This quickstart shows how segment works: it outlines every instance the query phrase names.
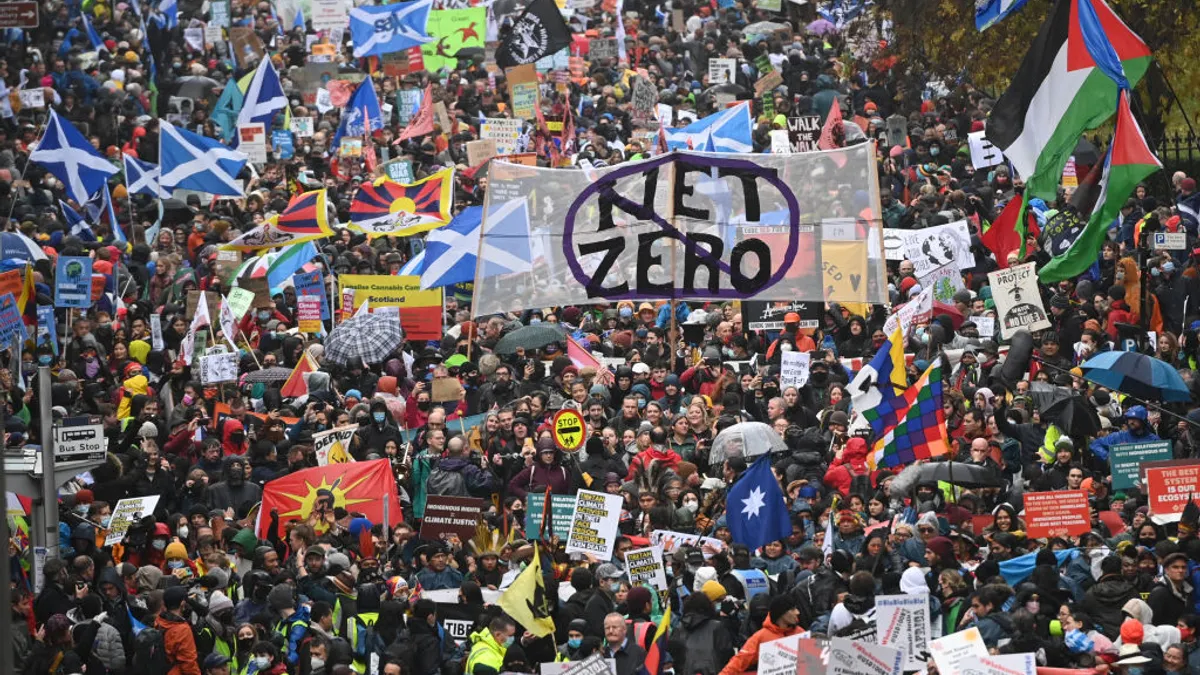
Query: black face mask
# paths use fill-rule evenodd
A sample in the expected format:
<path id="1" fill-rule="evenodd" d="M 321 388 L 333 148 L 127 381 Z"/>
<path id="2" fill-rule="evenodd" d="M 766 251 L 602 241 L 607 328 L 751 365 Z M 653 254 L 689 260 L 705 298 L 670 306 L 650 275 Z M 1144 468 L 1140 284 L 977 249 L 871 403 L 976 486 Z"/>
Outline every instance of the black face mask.
<path id="1" fill-rule="evenodd" d="M 432 401 L 421 401 L 417 403 L 418 409 L 423 412 L 431 409 L 432 405 Z"/>
<path id="2" fill-rule="evenodd" d="M 819 371 L 815 371 L 810 373 L 810 381 L 817 386 L 823 386 L 828 381 L 828 373 Z"/>
<path id="3" fill-rule="evenodd" d="M 1138 543 L 1141 546 L 1149 548 L 1154 547 L 1159 541 L 1155 538 L 1139 538 Z"/>
<path id="4" fill-rule="evenodd" d="M 232 443 L 236 444 L 240 444 L 245 441 L 245 435 L 241 433 L 235 433 L 230 435 L 229 439 Z"/>

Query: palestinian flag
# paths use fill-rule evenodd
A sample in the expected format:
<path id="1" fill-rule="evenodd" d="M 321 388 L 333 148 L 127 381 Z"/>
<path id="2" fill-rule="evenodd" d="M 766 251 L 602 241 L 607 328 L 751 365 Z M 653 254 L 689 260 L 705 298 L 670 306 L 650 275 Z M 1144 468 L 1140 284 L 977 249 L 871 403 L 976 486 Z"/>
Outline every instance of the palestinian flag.
<path id="1" fill-rule="evenodd" d="M 1010 253 L 1017 252 L 1024 258 L 1027 212 L 1022 194 L 1016 194 L 1005 207 L 996 221 L 991 224 L 980 238 L 982 242 L 994 255 L 1000 269 L 1006 269 L 1008 265 L 1007 257 Z"/>
<path id="2" fill-rule="evenodd" d="M 1100 192 L 1086 226 L 1063 255 L 1055 257 L 1039 271 L 1039 279 L 1044 283 L 1051 283 L 1074 277 L 1086 271 L 1096 261 L 1099 249 L 1105 240 L 1108 227 L 1119 217 L 1121 208 L 1140 182 L 1160 169 L 1162 165 L 1150 149 L 1130 110 L 1128 91 L 1121 91 L 1114 135 L 1106 156 L 1103 174 L 1100 181 Z"/>
<path id="3" fill-rule="evenodd" d="M 991 114 L 986 129 L 986 139 L 1003 151 L 1026 183 L 1026 199 L 1039 197 L 1049 202 L 1054 198 L 1065 165 L 1083 132 L 1096 127 L 1111 117 L 1115 109 L 1118 86 L 1111 73 L 1120 66 L 1131 88 L 1141 79 L 1150 64 L 1150 50 L 1103 0 L 1057 0 L 1054 10 L 1045 21 L 1007 91 L 1001 96 Z M 1103 65 L 1097 63 L 1096 53 Z"/>

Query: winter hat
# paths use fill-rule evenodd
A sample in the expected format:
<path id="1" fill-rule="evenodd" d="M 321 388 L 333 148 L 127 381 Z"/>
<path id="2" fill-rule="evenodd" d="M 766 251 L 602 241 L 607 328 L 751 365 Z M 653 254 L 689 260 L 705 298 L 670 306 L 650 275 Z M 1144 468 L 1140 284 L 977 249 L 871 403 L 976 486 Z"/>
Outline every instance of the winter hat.
<path id="1" fill-rule="evenodd" d="M 780 595 L 772 599 L 769 606 L 769 617 L 772 623 L 777 623 L 788 612 L 795 608 L 795 604 L 789 596 L 785 595 Z"/>
<path id="2" fill-rule="evenodd" d="M 723 598 L 727 595 L 727 591 L 723 585 L 716 581 L 708 581 L 702 586 L 701 591 L 714 603 Z"/>
<path id="3" fill-rule="evenodd" d="M 182 542 L 175 541 L 168 545 L 165 550 L 164 555 L 167 560 L 180 559 L 184 559 L 188 558 L 186 546 Z"/>
<path id="4" fill-rule="evenodd" d="M 186 599 L 188 592 L 187 588 L 182 586 L 175 586 L 165 590 L 163 598 L 165 608 L 176 608 Z"/>
<path id="5" fill-rule="evenodd" d="M 291 586 L 284 584 L 279 584 L 272 588 L 267 597 L 269 608 L 277 612 L 284 609 L 294 609 L 295 603 Z"/>
<path id="6" fill-rule="evenodd" d="M 89 489 L 82 489 L 75 493 L 75 504 L 78 505 L 91 504 L 94 500 L 94 493 Z"/>
<path id="7" fill-rule="evenodd" d="M 225 609 L 233 609 L 234 605 L 228 596 L 219 590 L 213 592 L 209 599 L 208 611 L 211 615 Z"/>
<path id="8" fill-rule="evenodd" d="M 648 589 L 642 586 L 635 586 L 626 594 L 626 606 L 630 611 L 634 611 L 640 608 L 649 608 L 652 600 L 651 595 Z"/>
<path id="9" fill-rule="evenodd" d="M 694 576 L 693 590 L 701 590 L 708 581 L 717 581 L 718 575 L 715 568 L 710 566 L 699 567 Z"/>

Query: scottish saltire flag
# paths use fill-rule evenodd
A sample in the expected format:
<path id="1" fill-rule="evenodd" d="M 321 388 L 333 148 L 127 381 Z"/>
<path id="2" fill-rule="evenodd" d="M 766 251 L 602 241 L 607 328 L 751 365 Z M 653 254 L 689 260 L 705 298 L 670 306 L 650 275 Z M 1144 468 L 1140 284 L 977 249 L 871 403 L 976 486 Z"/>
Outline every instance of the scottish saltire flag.
<path id="1" fill-rule="evenodd" d="M 426 249 L 420 253 L 425 261 L 421 271 L 421 287 L 425 289 L 448 286 L 458 283 L 470 282 L 474 279 L 482 226 L 483 206 L 470 206 L 460 212 L 447 226 L 430 231 L 426 239 Z M 520 242 L 513 240 L 517 247 L 523 246 L 528 250 L 528 225 Z M 499 251 L 506 258 L 515 256 L 507 251 Z M 517 200 L 524 206 L 525 200 Z M 528 254 L 524 257 L 528 265 Z"/>
<path id="2" fill-rule="evenodd" d="M 901 399 L 903 403 L 898 423 L 876 441 L 872 452 L 868 454 L 868 465 L 873 468 L 890 468 L 908 465 L 918 460 L 927 459 L 946 454 L 950 449 L 943 405 L 943 386 L 940 355 L 915 384 L 907 390 Z"/>
<path id="3" fill-rule="evenodd" d="M 68 229 L 68 235 L 77 237 L 82 240 L 88 242 L 96 242 L 97 239 L 86 219 L 66 203 L 60 200 L 59 205 Z"/>
<path id="4" fill-rule="evenodd" d="M 86 202 L 118 169 L 94 149 L 88 141 L 77 129 L 51 109 L 50 118 L 36 149 L 30 154 L 30 159 L 46 168 L 50 173 L 63 182 L 68 197 L 79 204 Z"/>
<path id="5" fill-rule="evenodd" d="M 103 216 L 107 218 L 109 226 L 112 231 L 114 241 L 119 244 L 123 245 L 127 243 L 127 238 L 120 226 L 119 222 L 116 216 L 110 189 L 106 183 L 102 189 L 102 194 Z"/>
<path id="6" fill-rule="evenodd" d="M 751 111 L 748 101 L 725 110 L 717 112 L 681 128 L 665 130 L 668 150 L 690 150 L 712 152 L 745 153 L 753 152 Z"/>
<path id="7" fill-rule="evenodd" d="M 726 519 L 734 543 L 744 544 L 753 551 L 770 542 L 787 538 L 791 533 L 789 512 L 781 489 L 772 472 L 770 453 L 763 453 L 728 490 L 726 501 Z"/>
<path id="8" fill-rule="evenodd" d="M 423 271 L 425 262 L 426 250 L 422 250 L 407 261 L 397 270 L 396 274 L 402 276 L 417 275 L 421 275 Z"/>
<path id="9" fill-rule="evenodd" d="M 179 13 L 177 0 L 160 0 L 157 7 L 160 14 L 156 19 L 161 27 L 169 30 L 177 27 L 179 23 L 178 16 Z"/>
<path id="10" fill-rule="evenodd" d="M 904 351 L 904 338 L 901 330 L 898 326 L 880 348 L 872 360 L 859 371 L 849 387 L 852 394 L 853 409 L 860 412 L 850 427 L 854 429 L 870 427 L 873 437 L 878 438 L 890 427 L 894 426 L 899 420 L 897 408 L 903 406 L 902 396 L 907 389 L 906 366 Z"/>
<path id="11" fill-rule="evenodd" d="M 127 154 L 122 154 L 126 186 L 129 194 L 144 194 L 154 197 L 167 198 L 171 197 L 171 192 L 162 188 L 159 180 L 160 176 L 160 171 L 158 166 L 147 162 L 143 162 Z"/>
<path id="12" fill-rule="evenodd" d="M 81 17 L 82 21 L 88 37 L 93 47 L 98 51 L 103 51 L 107 53 L 108 49 L 88 17 L 86 12 L 82 12 Z"/>
<path id="13" fill-rule="evenodd" d="M 429 42 L 433 39 L 425 33 L 433 0 L 414 0 L 409 2 L 377 6 L 356 7 L 350 11 L 350 30 L 356 58 L 398 52 Z"/>
<path id="14" fill-rule="evenodd" d="M 830 0 L 818 8 L 819 15 L 826 20 L 834 24 L 839 31 L 862 13 L 868 0 Z"/>
<path id="15" fill-rule="evenodd" d="M 348 101 L 344 109 L 339 127 L 331 144 L 331 148 L 335 150 L 340 147 L 341 137 L 348 136 L 354 137 L 368 135 L 369 133 L 384 128 L 384 122 L 377 94 L 371 78 L 365 78 Z"/>
<path id="16" fill-rule="evenodd" d="M 165 188 L 173 190 L 179 188 L 196 190 L 219 195 L 240 196 L 244 195 L 242 183 L 235 178 L 249 160 L 245 154 L 229 148 L 214 140 L 177 127 L 165 121 L 160 121 L 160 183 Z"/>
<path id="17" fill-rule="evenodd" d="M 243 105 L 237 117 L 237 125 L 261 122 L 269 132 L 274 116 L 288 105 L 288 100 L 282 89 L 279 77 L 269 58 L 263 58 L 257 67 L 244 97 Z M 233 83 L 227 83 L 227 88 Z"/>
<path id="18" fill-rule="evenodd" d="M 1023 6 L 1028 0 L 985 0 L 981 3 L 977 2 L 975 15 L 977 30 L 983 31 Z"/>

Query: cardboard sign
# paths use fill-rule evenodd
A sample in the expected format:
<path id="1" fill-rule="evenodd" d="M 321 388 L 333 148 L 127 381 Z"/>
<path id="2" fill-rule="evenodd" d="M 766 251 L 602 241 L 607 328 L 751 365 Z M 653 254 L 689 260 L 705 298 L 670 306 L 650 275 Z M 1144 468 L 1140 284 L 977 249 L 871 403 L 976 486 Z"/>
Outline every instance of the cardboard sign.
<path id="1" fill-rule="evenodd" d="M 928 594 L 912 594 L 876 596 L 876 620 L 878 627 L 878 638 L 881 645 L 893 647 L 901 650 L 904 655 L 904 671 L 924 669 L 929 653 L 929 642 L 931 638 L 931 623 Z"/>
<path id="2" fill-rule="evenodd" d="M 645 585 L 661 591 L 668 590 L 663 561 L 663 553 L 660 547 L 649 547 L 640 549 L 630 550 L 625 553 L 626 570 L 632 585 Z"/>
<path id="3" fill-rule="evenodd" d="M 215 354 L 199 356 L 201 384 L 213 384 L 236 381 L 238 376 L 238 352 L 224 352 Z"/>
<path id="4" fill-rule="evenodd" d="M 533 119 L 539 102 L 539 91 L 536 67 L 531 63 L 505 69 L 506 80 L 508 84 L 513 116 L 520 119 Z"/>
<path id="5" fill-rule="evenodd" d="M 964 630 L 959 631 L 938 639 L 930 643 L 930 650 L 940 675 L 962 675 L 965 671 L 964 666 L 979 659 L 988 658 L 988 653 L 982 637 L 977 627 L 972 626 Z"/>
<path id="6" fill-rule="evenodd" d="M 968 141 L 973 167 L 977 170 L 985 169 L 1005 162 L 1002 151 L 985 138 L 985 131 L 976 131 L 968 134 Z"/>
<path id="7" fill-rule="evenodd" d="M 1036 263 L 1031 262 L 988 273 L 988 278 L 992 289 L 992 296 L 997 308 L 1002 338 L 1008 339 L 1019 330 L 1023 328 L 1032 332 L 1050 328 L 1052 324 L 1045 309 L 1037 286 Z"/>
<path id="8" fill-rule="evenodd" d="M 658 92 L 654 85 L 646 78 L 638 77 L 634 82 L 632 94 L 632 114 L 634 119 L 642 120 L 654 119 L 658 102 Z"/>
<path id="9" fill-rule="evenodd" d="M 566 554 L 575 552 L 591 555 L 602 562 L 611 559 L 618 532 L 618 528 L 623 501 L 620 496 L 583 490 L 579 490 L 577 495 L 570 530 L 565 549 Z"/>
<path id="10" fill-rule="evenodd" d="M 239 26 L 227 28 L 232 48 L 237 56 L 237 61 L 243 64 L 260 60 L 265 53 L 265 46 L 252 27 Z"/>
<path id="11" fill-rule="evenodd" d="M 842 638 L 831 638 L 830 643 L 830 655 L 827 675 L 902 675 L 904 658 L 901 650 L 876 644 Z"/>
<path id="12" fill-rule="evenodd" d="M 351 442 L 355 433 L 359 428 L 357 424 L 353 424 L 335 428 L 327 431 L 313 434 L 313 450 L 319 466 L 334 464 L 350 463 L 355 461 L 349 450 Z"/>
<path id="13" fill-rule="evenodd" d="M 120 543 L 130 528 L 144 517 L 148 515 L 152 515 L 160 498 L 157 494 L 149 496 L 121 499 L 113 510 L 109 528 L 104 545 L 109 546 Z"/>
<path id="14" fill-rule="evenodd" d="M 490 159 L 498 154 L 496 141 L 492 139 L 481 139 L 483 140 L 468 141 L 466 145 L 468 160 L 468 166 L 474 167 Z"/>
<path id="15" fill-rule="evenodd" d="M 610 670 L 609 661 L 603 658 L 598 651 L 582 661 L 574 662 L 570 662 L 570 666 L 563 670 L 559 675 L 613 675 L 614 671 Z"/>
<path id="16" fill-rule="evenodd" d="M 1086 491 L 1082 490 L 1063 490 L 1046 492 L 1026 493 L 1024 499 L 1027 534 L 1030 538 L 1044 538 L 1082 535 L 1092 530 Z"/>
<path id="17" fill-rule="evenodd" d="M 456 377 L 437 377 L 433 378 L 430 391 L 432 400 L 436 403 L 447 402 L 457 403 L 460 399 L 465 389 Z"/>
<path id="18" fill-rule="evenodd" d="M 969 319 L 976 324 L 980 338 L 992 338 L 995 334 L 995 321 L 994 317 L 976 316 Z"/>
<path id="19" fill-rule="evenodd" d="M 263 123 L 246 123 L 238 126 L 239 142 L 238 150 L 246 153 L 252 163 L 264 165 L 267 161 L 267 148 L 265 127 Z"/>
<path id="20" fill-rule="evenodd" d="M 227 302 L 236 320 L 240 321 L 245 315 L 250 308 L 254 298 L 254 293 L 244 288 L 239 287 L 231 288 L 227 297 Z"/>
<path id="21" fill-rule="evenodd" d="M 485 503 L 483 499 L 475 498 L 428 495 L 424 515 L 419 535 L 421 539 L 438 541 L 445 535 L 455 534 L 464 543 L 474 537 Z"/>
<path id="22" fill-rule="evenodd" d="M 655 530 L 651 532 L 650 541 L 651 545 L 661 548 L 665 554 L 670 554 L 680 547 L 685 546 L 700 547 L 703 556 L 707 559 L 724 549 L 724 541 L 715 538 L 667 530 Z"/>
<path id="23" fill-rule="evenodd" d="M 411 183 L 415 181 L 415 177 L 412 170 L 412 161 L 403 159 L 397 159 L 387 162 L 384 166 L 385 175 L 392 180 L 401 183 Z"/>
<path id="24" fill-rule="evenodd" d="M 1193 496 L 1200 492 L 1200 460 L 1185 460 L 1169 466 L 1159 466 L 1144 468 L 1145 487 L 1148 495 L 1148 503 L 1151 515 L 1173 517 L 1166 520 L 1176 520 Z"/>
<path id="25" fill-rule="evenodd" d="M 776 71 L 771 71 L 758 79 L 754 84 L 755 96 L 761 96 L 770 91 L 783 84 L 783 78 L 780 72 Z M 771 113 L 770 117 L 775 116 Z"/>
<path id="26" fill-rule="evenodd" d="M 779 382 L 780 389 L 784 390 L 790 387 L 803 388 L 809 379 L 811 353 L 806 352 L 788 351 L 781 354 L 781 368 Z"/>
<path id="27" fill-rule="evenodd" d="M 187 294 L 185 306 L 185 316 L 189 321 L 194 317 L 200 297 L 201 291 L 197 290 L 189 290 Z M 220 295 L 212 291 L 205 291 L 204 295 L 210 319 L 219 316 Z"/>
<path id="28" fill-rule="evenodd" d="M 1122 490 L 1132 487 L 1141 487 L 1140 465 L 1144 462 L 1171 460 L 1173 456 L 1172 442 L 1168 441 L 1151 441 L 1138 443 L 1119 444 L 1109 447 L 1109 461 L 1111 472 L 1113 490 Z"/>
<path id="29" fill-rule="evenodd" d="M 737 63 L 736 59 L 728 58 L 710 58 L 708 65 L 709 86 L 732 83 L 735 77 L 735 71 L 737 67 Z"/>
<path id="30" fill-rule="evenodd" d="M 547 521 L 547 535 L 552 533 L 560 538 L 568 534 L 573 520 L 575 503 L 575 497 L 571 495 L 563 495 L 551 494 L 551 514 Z M 528 540 L 536 540 L 540 538 L 544 503 L 544 493 L 530 493 L 526 502 L 526 510 L 525 531 Z"/>
<path id="31" fill-rule="evenodd" d="M 618 58 L 619 52 L 616 38 L 602 38 L 600 39 L 594 39 L 589 42 L 588 57 L 593 62 L 611 58 Z"/>

